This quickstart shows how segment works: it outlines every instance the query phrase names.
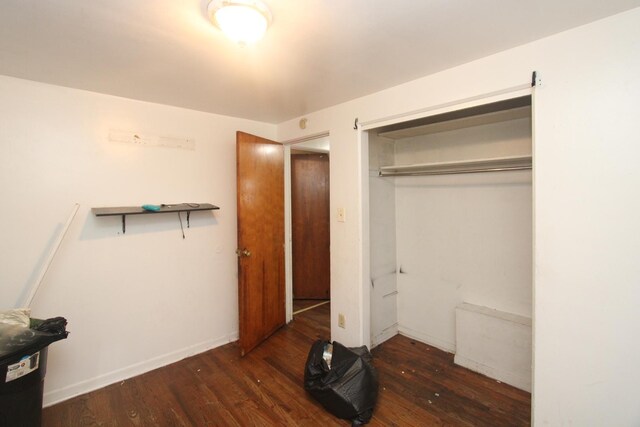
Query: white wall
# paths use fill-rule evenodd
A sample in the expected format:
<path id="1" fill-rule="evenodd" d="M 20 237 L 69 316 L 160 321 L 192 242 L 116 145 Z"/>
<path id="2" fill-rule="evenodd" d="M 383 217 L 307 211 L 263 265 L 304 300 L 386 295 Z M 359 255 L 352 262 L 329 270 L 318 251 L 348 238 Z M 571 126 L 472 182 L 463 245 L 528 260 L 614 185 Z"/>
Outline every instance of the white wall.
<path id="1" fill-rule="evenodd" d="M 332 232 L 332 338 L 350 345 L 366 342 L 364 294 L 369 278 L 363 271 L 367 226 L 367 173 L 363 158 L 365 137 L 352 127 L 356 116 L 361 123 L 388 118 L 400 122 L 402 115 L 415 116 L 425 109 L 478 97 L 527 83 L 533 70 L 539 71 L 544 85 L 536 90 L 534 105 L 534 357 L 533 414 L 536 425 L 637 425 L 640 419 L 635 390 L 640 382 L 640 342 L 634 339 L 640 317 L 636 302 L 640 300 L 640 269 L 636 254 L 640 253 L 640 226 L 638 222 L 640 171 L 635 161 L 640 155 L 637 97 L 640 92 L 640 25 L 640 8 L 563 33 L 305 116 L 308 120 L 305 132 L 297 128 L 299 117 L 277 126 L 280 141 L 327 131 L 331 132 Z M 346 208 L 347 223 L 336 222 L 335 208 Z M 337 312 L 346 313 L 347 329 L 337 329 Z"/>
<path id="2" fill-rule="evenodd" d="M 402 271 L 398 276 L 399 327 L 402 333 L 450 352 L 456 352 L 455 307 L 464 302 L 530 317 L 532 300 L 531 203 L 531 174 L 528 170 L 490 173 L 396 178 L 396 203 L 398 263 Z"/>
<path id="3" fill-rule="evenodd" d="M 4 243 L 0 248 L 0 300 L 6 309 L 18 304 L 34 280 L 76 201 L 82 205 L 34 302 L 32 315 L 43 318 L 61 315 L 68 319 L 69 339 L 51 345 L 45 387 L 45 405 L 137 374 L 237 338 L 237 307 L 235 145 L 235 130 L 241 130 L 273 139 L 275 126 L 239 119 L 113 97 L 0 76 L 0 194 L 4 204 L 0 224 Z M 95 218 L 90 207 L 207 201 L 221 207 L 218 212 L 191 213 L 191 229 L 185 229 L 186 239 L 182 239 L 177 215 L 127 217 L 127 231 L 123 236 L 119 217 Z M 153 147 L 141 147 L 107 141 L 110 128 L 161 136 L 195 138 L 196 151 Z"/>

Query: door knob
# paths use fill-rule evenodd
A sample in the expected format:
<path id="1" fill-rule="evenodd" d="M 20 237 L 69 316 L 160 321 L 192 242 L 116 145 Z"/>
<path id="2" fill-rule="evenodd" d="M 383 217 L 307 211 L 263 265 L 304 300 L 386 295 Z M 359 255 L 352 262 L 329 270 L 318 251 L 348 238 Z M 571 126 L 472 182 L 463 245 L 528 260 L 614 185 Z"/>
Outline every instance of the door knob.
<path id="1" fill-rule="evenodd" d="M 236 252 L 237 256 L 240 257 L 244 256 L 245 257 L 249 257 L 251 256 L 251 252 L 245 248 L 246 249 L 237 249 Z"/>

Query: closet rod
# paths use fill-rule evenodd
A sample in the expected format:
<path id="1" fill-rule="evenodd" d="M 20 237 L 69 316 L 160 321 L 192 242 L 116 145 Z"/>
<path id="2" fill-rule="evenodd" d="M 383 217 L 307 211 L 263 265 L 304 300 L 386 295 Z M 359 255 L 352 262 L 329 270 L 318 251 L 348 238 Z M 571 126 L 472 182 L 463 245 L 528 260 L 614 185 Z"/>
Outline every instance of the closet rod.
<path id="1" fill-rule="evenodd" d="M 529 165 L 527 166 L 498 167 L 492 168 L 482 168 L 472 169 L 452 170 L 430 171 L 408 171 L 404 172 L 388 171 L 379 171 L 379 177 L 394 176 L 413 176 L 436 175 L 462 174 L 467 173 L 499 172 L 502 171 L 530 170 L 533 166 Z"/>

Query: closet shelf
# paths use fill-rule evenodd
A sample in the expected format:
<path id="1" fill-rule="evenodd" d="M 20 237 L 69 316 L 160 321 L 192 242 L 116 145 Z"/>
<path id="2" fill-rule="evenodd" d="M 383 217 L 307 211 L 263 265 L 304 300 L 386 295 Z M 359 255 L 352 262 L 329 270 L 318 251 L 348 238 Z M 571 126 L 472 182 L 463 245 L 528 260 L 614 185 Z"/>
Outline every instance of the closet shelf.
<path id="1" fill-rule="evenodd" d="M 404 165 L 393 165 L 380 167 L 379 172 L 379 176 L 401 176 L 424 175 L 438 175 L 468 173 L 491 172 L 517 170 L 531 169 L 532 165 L 532 158 L 530 154 L 526 156 L 516 156 L 455 161 Z"/>
<path id="2" fill-rule="evenodd" d="M 487 113 L 477 115 L 457 117 L 449 120 L 448 115 L 442 115 L 448 118 L 443 121 L 439 121 L 438 117 L 433 117 L 425 124 L 418 126 L 388 131 L 379 132 L 377 135 L 392 139 L 397 139 L 421 136 L 437 133 L 451 131 L 509 121 L 531 117 L 531 106 L 527 105 L 516 108 L 512 108 L 507 110 L 491 111 Z"/>
<path id="3" fill-rule="evenodd" d="M 187 212 L 187 227 L 189 227 L 190 213 L 193 211 L 219 210 L 219 207 L 208 203 L 179 203 L 181 204 L 160 205 L 160 210 L 156 211 L 152 211 L 146 210 L 139 206 L 119 207 L 96 207 L 92 208 L 92 211 L 96 217 L 109 216 L 122 216 L 122 225 L 123 235 L 126 231 L 126 215 L 133 215 L 157 214 L 170 213 L 176 213 Z"/>

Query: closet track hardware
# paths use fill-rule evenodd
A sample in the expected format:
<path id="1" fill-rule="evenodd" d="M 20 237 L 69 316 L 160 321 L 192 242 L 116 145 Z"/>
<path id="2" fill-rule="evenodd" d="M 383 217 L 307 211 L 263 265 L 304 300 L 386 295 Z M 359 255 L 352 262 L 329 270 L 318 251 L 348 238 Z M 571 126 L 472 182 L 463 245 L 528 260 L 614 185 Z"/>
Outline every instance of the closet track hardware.
<path id="1" fill-rule="evenodd" d="M 460 161 L 418 164 L 386 166 L 380 167 L 379 172 L 379 176 L 383 177 L 388 176 L 407 176 L 430 175 L 441 175 L 471 173 L 493 172 L 523 170 L 527 170 L 532 168 L 532 157 L 530 156 L 518 156 Z"/>
<path id="2" fill-rule="evenodd" d="M 126 215 L 140 215 L 170 213 L 176 213 L 187 212 L 187 225 L 189 228 L 190 213 L 196 211 L 219 210 L 219 207 L 208 203 L 180 203 L 182 204 L 161 205 L 160 210 L 156 211 L 150 211 L 138 206 L 120 207 L 96 207 L 92 208 L 92 211 L 96 217 L 109 216 L 122 216 L 122 231 L 124 235 L 126 232 Z"/>
<path id="3" fill-rule="evenodd" d="M 537 71 L 533 71 L 532 74 L 531 86 L 532 88 L 537 87 L 539 87 L 543 85 L 542 79 Z"/>

